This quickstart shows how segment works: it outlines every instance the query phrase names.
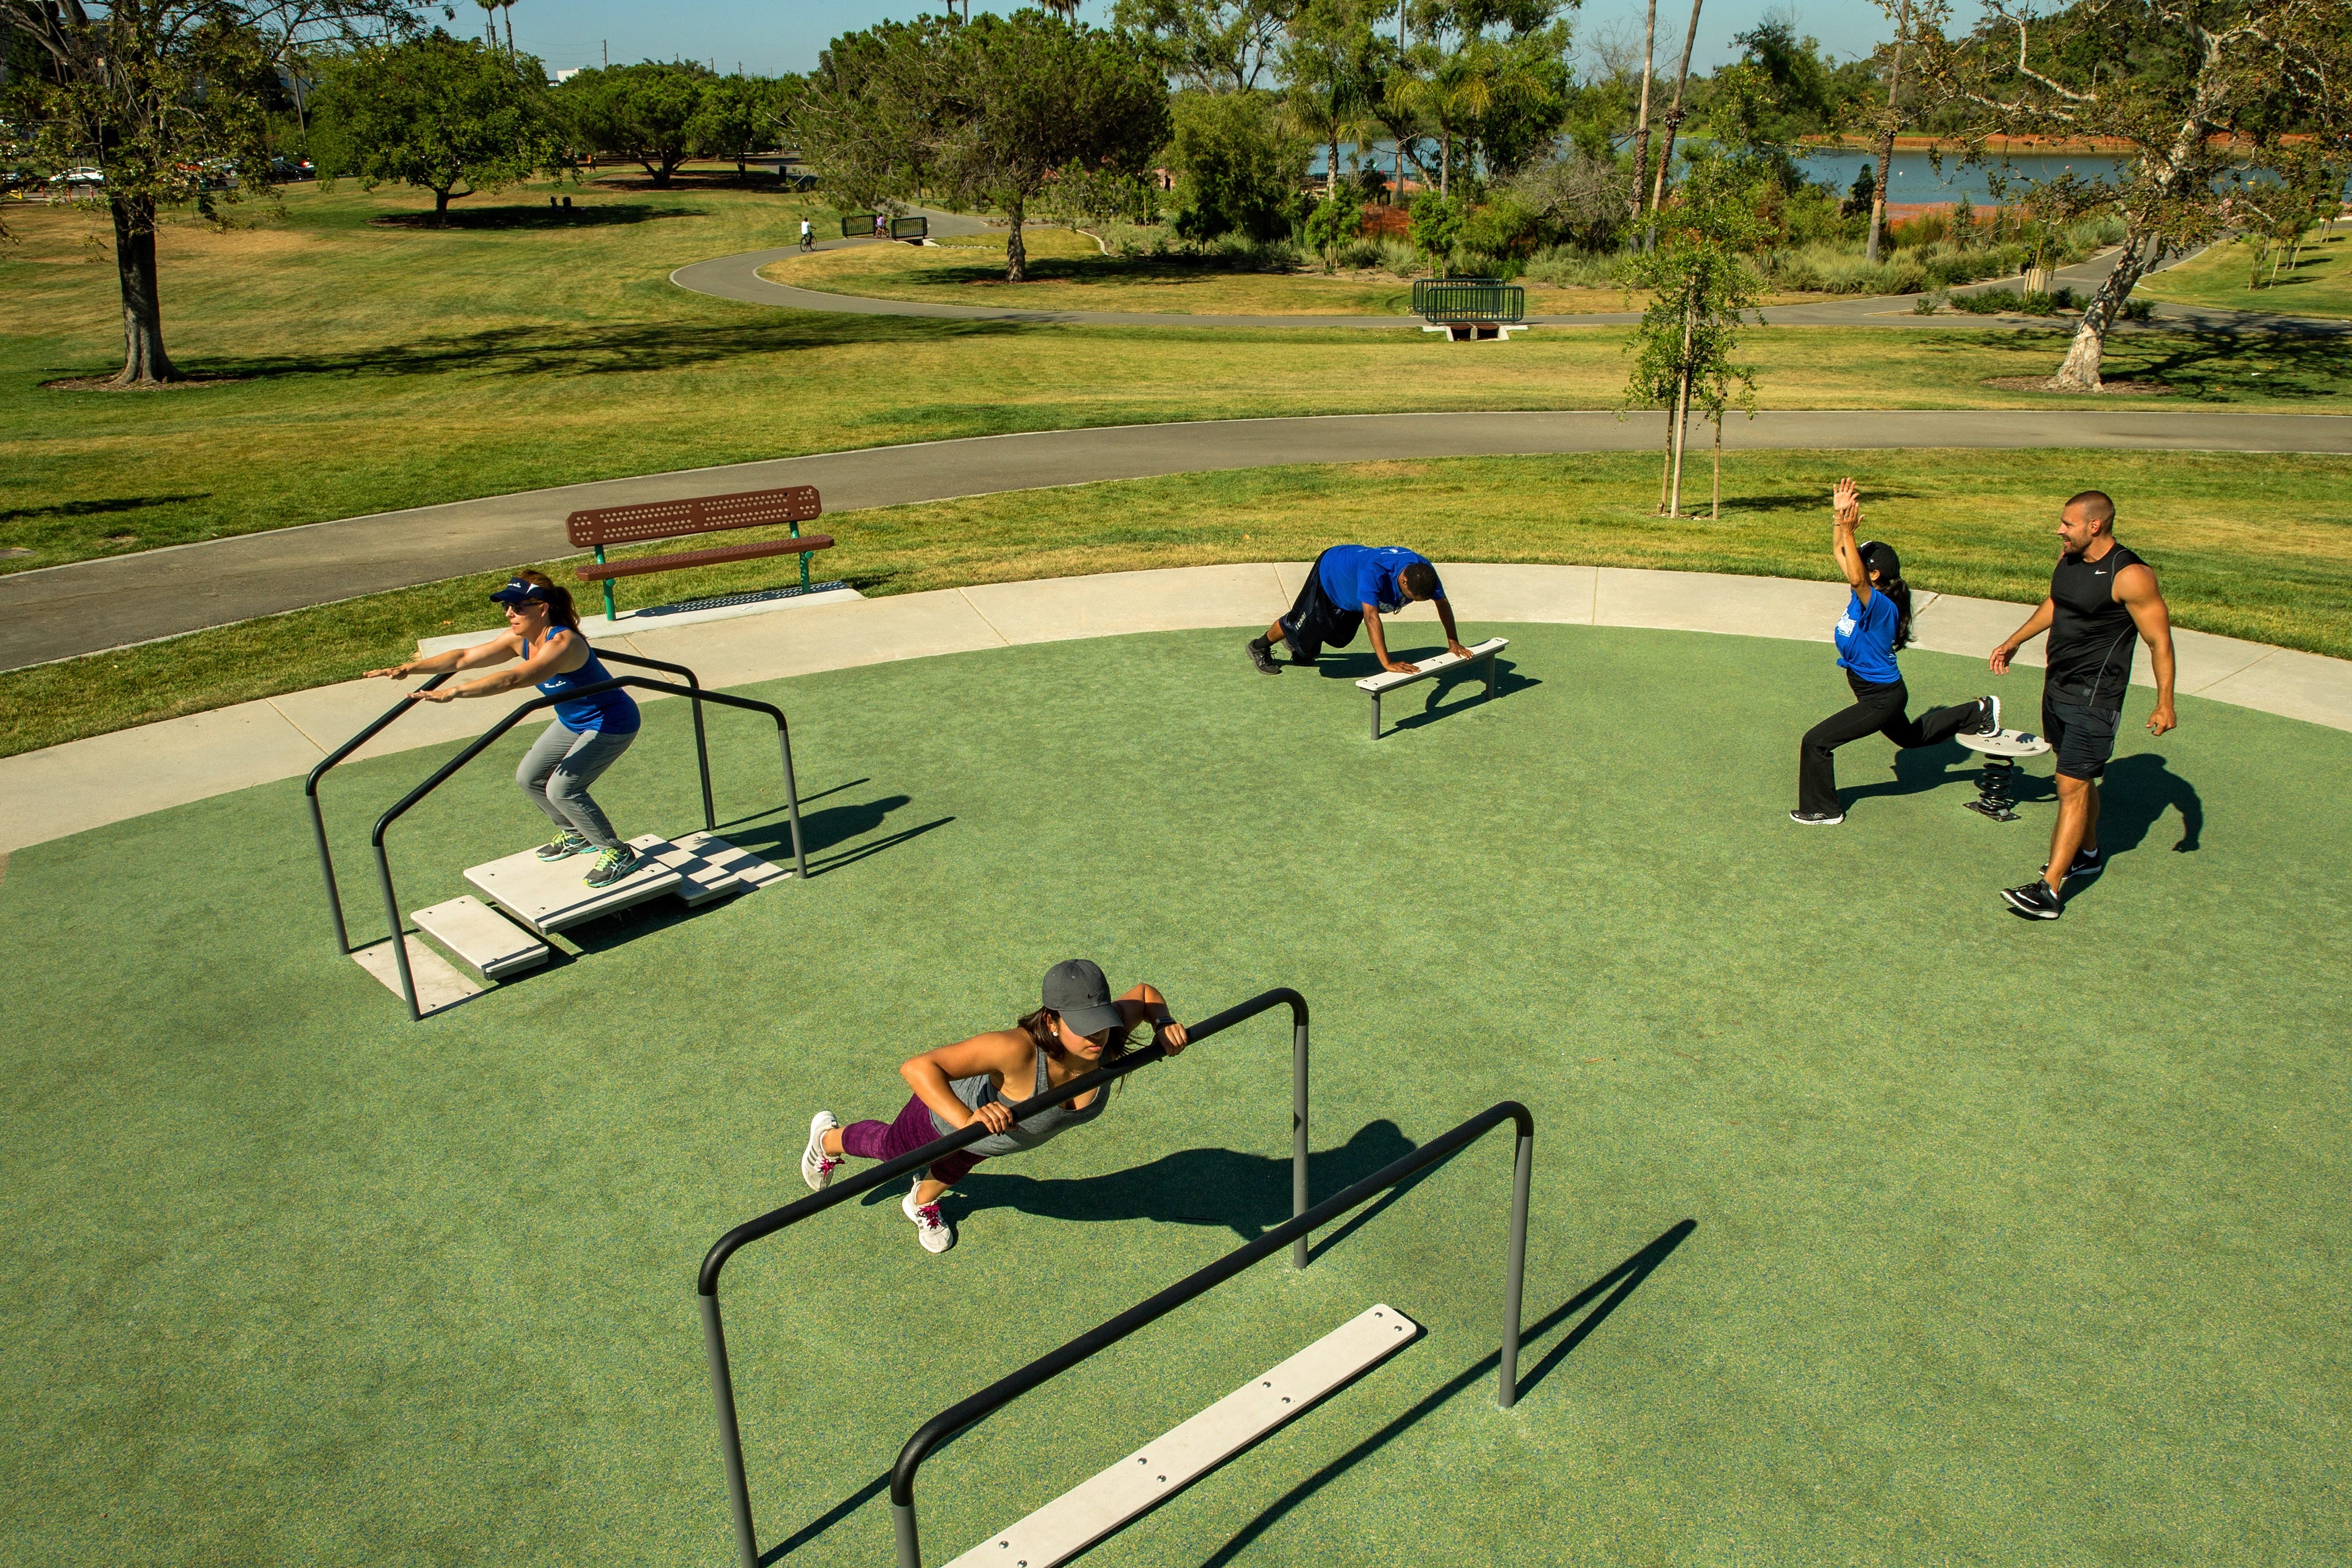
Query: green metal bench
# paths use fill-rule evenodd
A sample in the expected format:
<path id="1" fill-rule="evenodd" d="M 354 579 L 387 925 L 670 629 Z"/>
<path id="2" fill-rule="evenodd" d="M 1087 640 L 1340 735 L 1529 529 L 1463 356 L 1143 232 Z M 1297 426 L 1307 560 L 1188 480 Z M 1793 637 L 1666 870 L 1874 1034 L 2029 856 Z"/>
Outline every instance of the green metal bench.
<path id="1" fill-rule="evenodd" d="M 1485 341 L 1507 338 L 1512 331 L 1525 331 L 1525 289 L 1494 279 L 1417 279 L 1412 286 L 1412 310 L 1427 323 L 1423 331 L 1446 333 L 1450 341 Z"/>

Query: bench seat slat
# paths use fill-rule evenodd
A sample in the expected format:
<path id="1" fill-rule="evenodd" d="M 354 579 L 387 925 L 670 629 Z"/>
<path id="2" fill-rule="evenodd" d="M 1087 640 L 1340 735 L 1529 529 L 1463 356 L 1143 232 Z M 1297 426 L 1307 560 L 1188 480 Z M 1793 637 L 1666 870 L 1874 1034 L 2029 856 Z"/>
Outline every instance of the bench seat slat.
<path id="1" fill-rule="evenodd" d="M 1384 671 L 1355 682 L 1359 689 L 1376 695 L 1411 684 L 1496 652 L 1508 646 L 1508 638 L 1496 637 L 1470 647 L 1470 659 L 1458 658 L 1449 652 L 1419 661 L 1417 672 L 1410 674 Z"/>
<path id="2" fill-rule="evenodd" d="M 579 581 L 591 582 L 675 569 L 776 555 L 808 552 L 831 548 L 835 542 L 828 535 L 812 534 L 797 539 L 787 539 L 636 558 L 577 567 L 574 574 Z"/>
<path id="3" fill-rule="evenodd" d="M 574 547 L 614 546 L 742 528 L 809 521 L 823 514 L 821 499 L 815 487 L 795 487 L 573 511 L 566 520 L 567 538 Z"/>

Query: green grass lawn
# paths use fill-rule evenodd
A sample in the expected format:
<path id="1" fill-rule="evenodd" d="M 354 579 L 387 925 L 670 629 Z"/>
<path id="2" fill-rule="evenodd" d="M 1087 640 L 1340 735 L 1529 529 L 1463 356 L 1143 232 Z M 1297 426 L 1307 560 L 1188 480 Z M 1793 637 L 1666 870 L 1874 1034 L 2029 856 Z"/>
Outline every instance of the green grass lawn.
<path id="1" fill-rule="evenodd" d="M 2184 698 L 2179 731 L 2151 741 L 2136 691 L 2105 794 L 2107 869 L 2053 929 L 2001 913 L 1993 890 L 2033 874 L 2052 808 L 2038 758 L 2015 826 L 1973 816 L 1973 758 L 1858 742 L 1840 757 L 1851 819 L 1832 834 L 1790 827 L 1795 736 L 1847 698 L 1826 648 L 1697 634 L 1520 626 L 1496 702 L 1416 687 L 1389 739 L 1365 742 L 1354 664 L 1256 678 L 1223 633 L 1094 639 L 826 673 L 760 688 L 791 713 L 818 877 L 719 905 L 586 930 L 554 965 L 420 1026 L 332 945 L 294 780 L 17 851 L 0 887 L 5 1099 L 0 1472 L 16 1558 L 29 1563 L 718 1563 L 732 1559 L 692 1280 L 720 1231 L 803 1192 L 793 1167 L 811 1113 L 894 1114 L 905 1055 L 1013 1018 L 1050 963 L 1078 953 L 1165 987 L 1188 1019 L 1285 983 L 1314 1005 L 1314 1186 L 1322 1194 L 1508 1096 L 1538 1117 L 1521 1403 L 1491 1405 L 1509 1153 L 1501 1138 L 1469 1151 L 1295 1274 L 1271 1261 L 940 1449 L 922 1477 L 929 1562 L 942 1563 L 1380 1300 L 1428 1326 L 1401 1357 L 1087 1555 L 1105 1568 L 1361 1564 L 2310 1564 L 2343 1557 L 2352 1334 L 2342 1309 L 2352 926 L 2341 869 L 2352 735 Z M 761 1540 L 804 1563 L 886 1563 L 891 1527 L 873 1483 L 919 1421 L 1274 1224 L 1287 1209 L 1287 1030 L 1268 1018 L 1138 1076 L 1095 1126 L 976 1172 L 950 1204 L 959 1247 L 924 1255 L 888 1193 L 745 1251 L 725 1284 Z M 518 736 L 394 828 L 404 909 L 462 892 L 460 869 L 544 836 L 508 780 Z M 597 792 L 629 833 L 698 821 L 686 713 L 667 703 Z M 339 771 L 325 794 L 362 935 L 376 926 L 366 826 L 447 747 Z M 755 723 L 713 721 L 721 819 L 773 805 L 775 755 Z M 1588 1338 L 1564 1302 L 1684 1218 L 1696 1228 Z M 1976 695 L 1980 662 L 1907 654 L 1919 701 Z M 772 853 L 772 813 L 734 831 Z"/>
<path id="2" fill-rule="evenodd" d="M 2352 317 L 2352 225 L 2339 224 L 2322 242 L 2305 247 L 2293 270 L 2281 267 L 2274 280 L 2267 265 L 2262 270 L 2263 288 L 2247 287 L 2255 267 L 2254 247 L 2242 240 L 2215 246 L 2202 254 L 2141 284 L 2136 292 L 2181 303 L 2258 311 L 2330 317 Z"/>
<path id="3" fill-rule="evenodd" d="M 1310 558 L 1328 543 L 1401 538 L 1444 561 L 1552 562 L 1834 579 L 1824 544 L 1822 501 L 1838 476 L 1856 475 L 1868 495 L 1871 531 L 1899 544 L 1909 579 L 1921 589 L 2032 603 L 2046 591 L 2057 503 L 2091 484 L 2121 498 L 2125 534 L 2158 565 L 2176 620 L 2185 626 L 2352 658 L 2352 459 L 2335 457 L 2061 451 L 1736 453 L 1725 461 L 1726 508 L 1720 522 L 1656 519 L 1656 459 L 1643 455 L 1458 459 L 1252 469 L 1068 487 L 837 515 L 827 528 L 842 542 L 817 566 L 872 595 L 1152 567 Z M 379 595 L 0 675 L 0 755 L 354 676 L 413 655 L 416 638 L 496 625 L 486 601 L 503 573 Z M 666 575 L 656 581 L 667 603 L 795 581 L 796 567 L 767 559 Z M 1395 499 L 1405 486 L 1414 500 L 1403 516 Z M 569 583 L 568 564 L 539 563 Z M 2262 520 L 2294 517 L 2291 532 Z M 1706 469 L 1692 482 L 1703 502 Z"/>
<path id="4" fill-rule="evenodd" d="M 175 354 L 215 384 L 133 394 L 46 390 L 44 382 L 108 374 L 119 363 L 120 307 L 114 272 L 89 214 L 35 207 L 11 211 L 24 239 L 0 259 L 0 546 L 30 552 L 0 563 L 11 571 L 325 519 L 589 479 L 902 441 L 1155 420 L 1403 410 L 1615 406 L 1627 371 L 1619 331 L 1542 331 L 1506 346 L 1437 343 L 1416 331 L 1233 332 L 910 321 L 776 310 L 690 295 L 667 280 L 686 261 L 791 242 L 802 206 L 787 197 L 717 184 L 656 193 L 625 179 L 577 191 L 571 220 L 549 217 L 544 186 L 484 197 L 445 231 L 411 226 L 426 204 L 403 189 L 289 192 L 283 219 L 221 234 L 184 216 L 162 236 L 163 315 Z M 2080 405 L 2086 400 L 1989 386 L 1990 380 L 2046 375 L 2063 355 L 2063 331 L 1756 330 L 1745 341 L 1769 405 L 1824 407 Z M 2329 407 L 2348 377 L 2338 344 L 2132 334 L 2109 354 L 2109 374 L 2172 387 L 2169 397 L 2087 400 L 2099 406 Z"/>

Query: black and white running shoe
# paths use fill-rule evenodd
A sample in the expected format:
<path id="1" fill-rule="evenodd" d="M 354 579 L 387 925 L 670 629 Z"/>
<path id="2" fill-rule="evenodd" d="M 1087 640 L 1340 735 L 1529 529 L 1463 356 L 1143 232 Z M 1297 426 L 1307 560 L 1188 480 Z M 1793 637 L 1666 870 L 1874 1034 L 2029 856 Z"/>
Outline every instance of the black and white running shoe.
<path id="1" fill-rule="evenodd" d="M 1791 821 L 1805 826 L 1841 826 L 1845 819 L 1843 812 L 1831 813 L 1811 813 L 1793 809 L 1789 815 Z"/>
<path id="2" fill-rule="evenodd" d="M 1248 644 L 1249 656 L 1254 666 L 1259 672 L 1270 675 L 1279 675 L 1279 668 L 1271 657 L 1271 644 L 1265 637 L 1253 637 Z"/>
<path id="3" fill-rule="evenodd" d="M 1985 712 L 1984 719 L 1969 732 L 1989 736 L 2000 733 L 2000 700 L 1997 696 L 1988 695 L 1979 700 Z"/>
<path id="4" fill-rule="evenodd" d="M 2104 863 L 2101 852 L 2096 849 L 2081 849 L 2076 852 L 2070 863 L 2067 872 L 2068 879 L 2095 876 L 2103 869 Z M 2045 863 L 2042 869 L 2046 878 L 2049 866 Z"/>
<path id="5" fill-rule="evenodd" d="M 2002 889 L 2001 896 L 2017 914 L 2025 918 L 2048 921 L 2059 919 L 2063 913 L 2063 902 L 2045 881 L 2037 879 L 2020 887 Z"/>

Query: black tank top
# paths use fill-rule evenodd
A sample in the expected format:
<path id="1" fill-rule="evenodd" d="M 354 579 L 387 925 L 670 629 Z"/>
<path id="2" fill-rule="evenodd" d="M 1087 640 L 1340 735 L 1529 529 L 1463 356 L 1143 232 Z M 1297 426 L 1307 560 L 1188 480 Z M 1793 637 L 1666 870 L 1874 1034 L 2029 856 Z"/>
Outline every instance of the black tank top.
<path id="1" fill-rule="evenodd" d="M 2128 566 L 2145 563 L 2133 552 L 2118 543 L 2095 562 L 2075 554 L 2063 554 L 2053 573 L 2051 593 L 2054 615 L 2046 643 L 2046 685 L 2063 700 L 2102 709 L 2120 709 L 2127 688 L 2138 634 L 2127 608 L 2113 593 L 2115 575 Z"/>

